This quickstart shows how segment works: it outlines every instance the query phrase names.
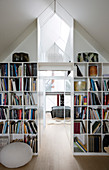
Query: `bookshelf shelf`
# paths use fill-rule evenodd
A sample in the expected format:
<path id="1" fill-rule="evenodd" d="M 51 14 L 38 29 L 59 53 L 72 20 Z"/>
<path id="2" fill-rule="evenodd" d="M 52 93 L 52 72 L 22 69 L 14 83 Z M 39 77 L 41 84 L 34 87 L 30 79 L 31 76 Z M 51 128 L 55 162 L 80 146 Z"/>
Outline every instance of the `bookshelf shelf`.
<path id="1" fill-rule="evenodd" d="M 37 109 L 38 99 L 37 92 L 37 63 L 35 62 L 27 62 L 23 63 L 19 62 L 12 62 L 10 63 L 4 63 L 0 64 L 0 116 L 0 138 L 7 136 L 8 136 L 8 143 L 10 143 L 16 141 L 21 141 L 30 144 L 31 147 L 34 148 L 33 153 L 34 151 L 34 155 L 38 155 L 38 120 Z M 27 86 L 31 88 L 27 89 Z M 26 123 L 26 128 L 25 125 L 25 121 Z M 23 133 L 26 132 L 27 134 Z M 26 135 L 26 140 L 25 138 Z"/>
<path id="2" fill-rule="evenodd" d="M 74 86 L 74 103 L 73 128 L 74 132 L 73 137 L 73 154 L 76 155 L 109 155 L 104 150 L 105 145 L 109 146 L 109 113 L 108 115 L 109 109 L 109 87 L 108 83 L 109 77 L 109 71 L 107 71 L 109 66 L 109 63 L 87 62 L 75 62 L 74 65 L 74 77 L 74 83 L 78 81 L 78 88 L 76 85 L 76 91 L 75 88 L 75 83 Z M 84 102 L 84 97 L 86 98 Z M 81 83 L 84 82 L 84 84 Z"/>

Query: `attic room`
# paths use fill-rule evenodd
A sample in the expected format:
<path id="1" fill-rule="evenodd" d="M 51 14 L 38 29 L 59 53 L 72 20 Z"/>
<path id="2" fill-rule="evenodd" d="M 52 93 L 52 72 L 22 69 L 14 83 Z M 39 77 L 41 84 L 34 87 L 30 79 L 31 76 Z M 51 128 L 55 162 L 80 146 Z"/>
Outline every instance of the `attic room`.
<path id="1" fill-rule="evenodd" d="M 67 0 L 69 1 L 61 0 L 25 0 L 16 2 L 13 0 L 8 1 L 2 0 L 0 2 L 0 90 L 0 169 L 4 170 L 9 169 L 18 169 L 47 170 L 51 169 L 56 170 L 68 169 L 79 170 L 95 170 L 109 169 L 109 123 L 109 68 L 109 38 L 108 33 L 109 27 L 108 20 L 109 12 L 108 10 L 109 2 L 97 0 L 93 1 Z"/>

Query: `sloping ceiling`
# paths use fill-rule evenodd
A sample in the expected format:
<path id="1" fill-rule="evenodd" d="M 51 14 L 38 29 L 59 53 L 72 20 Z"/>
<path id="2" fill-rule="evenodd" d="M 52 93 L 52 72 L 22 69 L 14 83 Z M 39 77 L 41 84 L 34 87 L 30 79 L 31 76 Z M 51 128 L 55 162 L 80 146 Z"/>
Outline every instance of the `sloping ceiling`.
<path id="1" fill-rule="evenodd" d="M 51 2 L 54 2 L 51 0 L 4 0 L 0 0 L 0 57 L 4 51 L 10 46 L 10 44 L 14 42 L 35 19 L 42 13 L 44 9 L 46 9 Z M 78 21 L 81 25 L 98 43 L 109 53 L 109 0 L 66 0 L 58 0 L 58 1 L 69 13 L 74 19 Z"/>

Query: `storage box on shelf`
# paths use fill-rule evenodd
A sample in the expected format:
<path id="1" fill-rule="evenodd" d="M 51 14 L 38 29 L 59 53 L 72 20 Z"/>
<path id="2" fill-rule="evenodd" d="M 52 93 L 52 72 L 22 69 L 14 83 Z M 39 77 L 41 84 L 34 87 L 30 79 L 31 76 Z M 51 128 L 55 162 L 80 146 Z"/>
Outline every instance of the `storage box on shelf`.
<path id="1" fill-rule="evenodd" d="M 0 64 L 0 135 L 1 133 L 0 138 L 2 140 L 2 136 L 7 136 L 7 144 L 8 143 L 16 141 L 20 141 L 24 142 L 28 144 L 32 147 L 34 155 L 38 155 L 38 127 L 37 106 L 37 63 L 27 63 L 23 63 L 17 62 L 15 63 L 4 63 Z M 6 142 L 6 139 L 3 138 L 5 140 Z M 1 144 L 0 147 L 2 147 Z M 2 144 L 3 146 L 3 141 Z"/>
<path id="2" fill-rule="evenodd" d="M 73 146 L 73 151 L 74 155 L 107 155 L 109 155 L 105 152 L 104 147 L 109 145 L 109 111 L 108 107 L 109 103 L 109 91 L 108 93 L 109 88 L 108 83 L 109 85 L 109 72 L 107 68 L 109 68 L 109 63 L 89 62 L 77 62 L 75 63 L 74 64 L 74 114 L 74 119 L 73 121 L 74 125 Z"/>

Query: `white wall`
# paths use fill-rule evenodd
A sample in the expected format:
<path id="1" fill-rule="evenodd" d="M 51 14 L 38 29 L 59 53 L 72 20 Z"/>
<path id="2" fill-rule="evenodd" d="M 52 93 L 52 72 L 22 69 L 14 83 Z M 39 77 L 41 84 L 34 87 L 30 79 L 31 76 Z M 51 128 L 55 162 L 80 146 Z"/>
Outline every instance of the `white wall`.
<path id="1" fill-rule="evenodd" d="M 36 29 L 35 29 L 29 34 L 31 35 L 28 35 L 16 49 L 3 61 L 10 62 L 12 62 L 12 54 L 16 52 L 24 52 L 29 54 L 30 61 L 36 61 L 37 57 L 36 59 Z"/>
<path id="2" fill-rule="evenodd" d="M 87 52 L 94 52 L 98 53 L 99 57 L 99 61 L 102 62 L 106 62 L 106 59 L 104 57 L 106 56 L 103 56 L 89 43 L 76 29 L 75 27 L 74 34 L 74 60 L 77 61 L 77 57 L 78 53 Z"/>

